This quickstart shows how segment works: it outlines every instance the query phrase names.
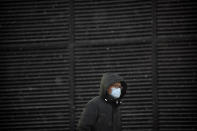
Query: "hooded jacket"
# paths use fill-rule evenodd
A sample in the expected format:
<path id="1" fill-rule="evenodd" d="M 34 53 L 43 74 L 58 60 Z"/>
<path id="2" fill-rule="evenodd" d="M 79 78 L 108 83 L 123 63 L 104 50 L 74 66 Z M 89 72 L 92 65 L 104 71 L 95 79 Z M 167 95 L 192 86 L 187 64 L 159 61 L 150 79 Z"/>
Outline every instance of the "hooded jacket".
<path id="1" fill-rule="evenodd" d="M 121 118 L 120 111 L 119 107 L 121 98 L 125 95 L 127 87 L 126 83 L 123 79 L 122 77 L 117 74 L 113 73 L 104 73 L 103 76 L 101 80 L 100 87 L 99 96 L 96 97 L 89 101 L 86 105 L 81 115 L 78 125 L 78 131 L 121 131 Z M 121 91 L 121 95 L 120 98 L 116 99 L 114 99 L 109 95 L 107 91 L 110 86 L 116 82 L 120 82 L 123 88 Z"/>

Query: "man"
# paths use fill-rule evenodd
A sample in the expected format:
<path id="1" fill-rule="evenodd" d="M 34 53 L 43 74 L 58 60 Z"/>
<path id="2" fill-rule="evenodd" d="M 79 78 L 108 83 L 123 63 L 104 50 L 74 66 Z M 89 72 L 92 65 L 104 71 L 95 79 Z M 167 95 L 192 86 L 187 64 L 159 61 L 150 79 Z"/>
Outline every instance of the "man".
<path id="1" fill-rule="evenodd" d="M 121 131 L 121 118 L 120 111 L 119 107 L 121 98 L 125 95 L 127 87 L 127 85 L 125 81 L 124 81 L 122 77 L 115 73 L 104 73 L 102 79 L 101 78 L 100 91 L 99 96 L 96 97 L 89 101 L 83 111 L 81 117 L 79 121 L 78 128 L 79 131 Z"/>

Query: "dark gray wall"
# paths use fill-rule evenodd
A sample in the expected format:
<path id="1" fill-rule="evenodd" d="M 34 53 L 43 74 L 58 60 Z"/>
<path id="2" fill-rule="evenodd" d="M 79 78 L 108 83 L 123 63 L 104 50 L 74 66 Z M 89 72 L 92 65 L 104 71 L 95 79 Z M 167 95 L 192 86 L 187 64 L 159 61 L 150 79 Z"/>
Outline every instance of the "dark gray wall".
<path id="1" fill-rule="evenodd" d="M 75 130 L 80 114 L 85 104 L 92 98 L 98 95 L 100 80 L 103 72 L 116 72 L 123 76 L 128 84 L 128 90 L 121 106 L 122 115 L 123 131 L 193 131 L 197 130 L 197 87 L 197 66 L 197 10 L 196 12 L 197 2 L 188 0 L 148 0 L 144 1 L 138 0 L 76 0 L 72 1 L 64 0 L 44 0 L 38 1 L 32 0 L 28 1 L 22 0 L 2 0 L 0 6 L 0 30 L 1 34 L 0 41 L 0 95 L 1 101 L 0 106 L 0 130 L 48 130 L 60 131 L 67 130 Z"/>

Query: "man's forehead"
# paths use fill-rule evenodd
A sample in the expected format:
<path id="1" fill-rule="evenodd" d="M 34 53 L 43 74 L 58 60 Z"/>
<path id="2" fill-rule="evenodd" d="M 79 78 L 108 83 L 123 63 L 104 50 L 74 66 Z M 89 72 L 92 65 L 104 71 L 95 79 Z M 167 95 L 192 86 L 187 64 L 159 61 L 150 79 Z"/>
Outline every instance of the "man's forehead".
<path id="1" fill-rule="evenodd" d="M 115 82 L 117 83 L 113 83 L 112 85 L 121 85 L 121 83 L 119 82 Z"/>

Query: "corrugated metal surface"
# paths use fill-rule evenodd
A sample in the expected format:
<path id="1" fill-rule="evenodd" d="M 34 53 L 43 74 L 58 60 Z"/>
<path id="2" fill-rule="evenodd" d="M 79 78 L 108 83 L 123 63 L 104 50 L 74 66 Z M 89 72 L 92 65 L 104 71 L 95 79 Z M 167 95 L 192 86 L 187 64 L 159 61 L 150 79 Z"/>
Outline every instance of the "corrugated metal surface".
<path id="1" fill-rule="evenodd" d="M 111 72 L 116 72 L 123 76 L 127 80 L 128 84 L 128 89 L 127 94 L 124 100 L 124 104 L 122 106 L 122 111 L 123 129 L 126 130 L 134 129 L 137 130 L 145 130 L 149 131 L 152 127 L 152 97 L 151 84 L 152 80 L 151 67 L 151 43 L 135 43 L 129 42 L 125 43 L 121 42 L 111 43 L 107 42 L 96 44 L 96 42 L 90 45 L 86 44 L 77 44 L 75 48 L 75 93 L 76 117 L 76 124 L 80 114 L 85 104 L 92 98 L 98 95 L 100 80 L 102 76 L 102 73 L 110 71 Z"/>
<path id="2" fill-rule="evenodd" d="M 197 9 L 196 11 L 197 5 L 197 1 L 189 0 L 158 0 L 157 3 L 157 20 L 158 24 L 157 31 L 158 36 L 163 37 L 180 37 L 193 36 L 197 34 Z"/>
<path id="3" fill-rule="evenodd" d="M 132 1 L 128 0 L 97 0 L 93 1 L 89 0 L 75 0 L 75 33 L 76 31 L 75 37 L 76 41 L 94 40 L 101 39 L 111 39 L 118 38 L 118 39 L 125 38 L 123 39 L 129 38 L 146 36 L 151 36 L 151 1 L 144 1 L 136 0 Z"/>
<path id="4" fill-rule="evenodd" d="M 158 123 L 160 131 L 197 131 L 197 88 L 196 90 L 197 82 L 197 66 L 196 68 L 197 60 L 197 47 L 196 43 L 197 25 L 197 11 L 196 13 L 197 6 L 197 2 L 188 0 L 159 0 L 157 3 L 157 20 L 158 30 L 157 34 L 159 39 L 157 44 L 158 48 L 158 99 L 159 97 L 158 106 Z"/>
<path id="5" fill-rule="evenodd" d="M 1 95 L 0 112 L 0 130 L 74 130 L 72 125 L 76 126 L 83 107 L 92 98 L 98 95 L 99 86 L 102 73 L 107 72 L 117 72 L 125 78 L 128 84 L 128 90 L 121 107 L 122 115 L 123 131 L 131 130 L 136 131 L 142 130 L 146 131 L 155 130 L 178 131 L 182 130 L 187 131 L 197 130 L 197 102 L 196 78 L 197 70 L 196 65 L 197 51 L 196 46 L 197 20 L 196 13 L 197 2 L 188 0 L 159 0 L 155 1 L 125 0 L 77 0 L 73 1 L 65 0 L 46 0 L 36 1 L 14 0 L 2 0 L 0 6 L 0 31 L 1 35 L 0 39 L 1 43 L 0 48 L 0 91 Z"/>
<path id="6" fill-rule="evenodd" d="M 196 79 L 197 75 L 197 48 L 196 41 L 186 40 L 182 40 L 162 41 L 158 43 L 158 82 L 158 89 L 159 101 L 158 105 L 159 113 L 159 127 L 160 131 L 196 131 L 197 129 L 197 89 L 196 87 L 197 83 Z"/>
<path id="7" fill-rule="evenodd" d="M 2 53 L 0 66 L 1 68 L 1 77 L 0 81 L 1 85 L 1 117 L 0 121 L 1 125 L 1 130 L 62 130 L 69 129 L 69 96 L 68 73 L 68 56 L 66 49 L 56 49 L 52 49 L 38 50 L 11 50 L 5 49 L 3 52 L 1 49 L 1 55 Z"/>
<path id="8" fill-rule="evenodd" d="M 7 45 L 10 44 L 14 44 L 13 46 L 21 45 L 24 44 L 24 46 L 29 46 L 34 44 L 38 44 L 40 46 L 51 43 L 56 45 L 57 44 L 61 43 L 61 44 L 69 39 L 68 21 L 69 11 L 68 13 L 69 6 L 68 2 L 67 2 L 60 0 L 52 1 L 48 0 L 44 1 L 29 1 L 21 0 L 13 1 L 10 0 L 6 1 L 1 1 L 1 14 L 0 18 L 1 26 L 1 33 L 2 35 L 0 41 Z"/>
<path id="9" fill-rule="evenodd" d="M 68 2 L 60 0 L 52 1 L 47 0 L 43 1 L 5 0 L 7 1 L 1 1 L 1 13 L 0 18 L 1 25 L 0 29 L 1 33 L 0 41 L 1 41 L 0 50 L 1 54 L 0 59 L 0 91 L 1 95 L 0 122 L 0 130 L 55 130 L 53 131 L 62 130 L 70 130 L 70 105 L 69 96 L 70 92 L 69 83 L 69 51 L 67 46 L 69 38 L 68 27 L 68 13 L 69 6 Z"/>

